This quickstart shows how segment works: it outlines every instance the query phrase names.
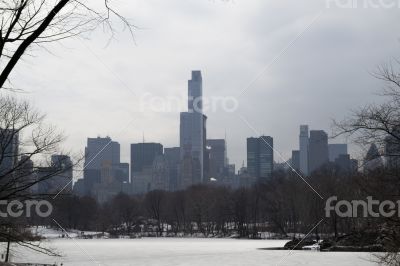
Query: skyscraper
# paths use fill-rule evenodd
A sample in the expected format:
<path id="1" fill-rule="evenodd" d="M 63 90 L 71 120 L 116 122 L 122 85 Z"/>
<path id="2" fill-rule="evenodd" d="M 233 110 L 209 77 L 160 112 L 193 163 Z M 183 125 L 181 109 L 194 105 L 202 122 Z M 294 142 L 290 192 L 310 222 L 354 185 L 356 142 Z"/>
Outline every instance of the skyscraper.
<path id="1" fill-rule="evenodd" d="M 48 194 L 54 193 L 54 194 L 62 192 L 64 194 L 68 194 L 72 192 L 73 184 L 72 180 L 73 178 L 73 165 L 71 160 L 69 156 L 65 155 L 51 155 L 51 165 L 46 167 L 38 167 L 36 170 L 36 177 L 38 181 L 41 180 L 38 184 L 38 189 L 39 193 Z"/>
<path id="2" fill-rule="evenodd" d="M 4 182 L 6 176 L 12 178 L 8 175 L 8 171 L 15 172 L 11 170 L 16 166 L 18 162 L 19 148 L 19 136 L 18 131 L 10 129 L 4 129 L 0 128 L 0 178 L 1 176 Z"/>
<path id="3" fill-rule="evenodd" d="M 179 173 L 180 153 L 180 148 L 178 147 L 174 147 L 172 148 L 165 148 L 164 150 L 165 156 L 167 160 L 169 168 L 169 179 L 170 181 L 169 188 L 172 192 L 178 189 L 178 184 L 179 176 L 178 178 Z"/>
<path id="4" fill-rule="evenodd" d="M 159 143 L 138 143 L 136 144 L 131 144 L 131 171 L 132 175 L 137 172 L 141 172 L 145 167 L 152 167 L 155 158 L 160 155 L 163 155 L 163 145 Z"/>
<path id="5" fill-rule="evenodd" d="M 247 168 L 248 174 L 252 177 L 258 177 L 259 175 L 259 139 L 257 138 L 247 138 Z"/>
<path id="6" fill-rule="evenodd" d="M 384 153 L 385 163 L 386 167 L 393 171 L 394 170 L 398 171 L 400 168 L 400 144 L 398 138 L 399 134 L 400 135 L 398 131 L 396 130 L 393 134 L 396 136 L 387 136 L 384 141 Z"/>
<path id="7" fill-rule="evenodd" d="M 133 193 L 138 194 L 145 193 L 151 190 L 152 177 L 153 173 L 153 165 L 156 158 L 163 155 L 163 148 L 162 144 L 158 143 L 139 143 L 135 144 L 131 144 L 131 180 L 133 188 Z"/>
<path id="8" fill-rule="evenodd" d="M 208 140 L 207 141 L 207 146 L 209 149 L 209 158 L 210 162 L 209 166 L 210 172 L 210 177 L 212 177 L 218 179 L 224 177 L 224 175 L 226 175 L 227 162 L 226 145 L 225 139 L 210 139 Z"/>
<path id="9" fill-rule="evenodd" d="M 334 162 L 338 169 L 341 174 L 348 174 L 353 172 L 352 165 L 352 161 L 349 154 L 340 154 L 335 160 Z"/>
<path id="10" fill-rule="evenodd" d="M 372 143 L 364 159 L 363 166 L 363 168 L 364 172 L 368 172 L 373 171 L 378 169 L 383 168 L 384 164 L 383 159 L 380 153 L 376 144 Z"/>
<path id="11" fill-rule="evenodd" d="M 201 71 L 192 71 L 192 76 L 191 80 L 188 81 L 188 111 L 191 113 L 196 113 L 203 114 L 202 91 L 202 76 Z"/>
<path id="12" fill-rule="evenodd" d="M 129 171 L 130 166 L 129 163 L 121 163 L 117 165 L 114 165 L 113 169 L 115 172 L 115 174 L 114 175 L 117 181 L 123 183 L 129 183 Z"/>
<path id="13" fill-rule="evenodd" d="M 291 163 L 291 167 L 297 171 L 299 171 L 300 167 L 300 151 L 298 150 L 293 150 L 292 153 Z"/>
<path id="14" fill-rule="evenodd" d="M 299 145 L 299 169 L 301 173 L 307 176 L 309 173 L 309 151 L 308 153 L 309 147 L 309 132 L 308 125 L 302 125 L 300 126 Z"/>
<path id="15" fill-rule="evenodd" d="M 347 144 L 330 144 L 328 145 L 329 155 L 329 161 L 331 162 L 335 162 L 336 159 L 339 158 L 340 155 L 347 155 L 348 153 L 348 151 Z"/>
<path id="16" fill-rule="evenodd" d="M 181 168 L 187 170 L 181 172 L 181 180 L 186 180 L 184 185 L 180 184 L 182 188 L 192 184 L 202 183 L 204 179 L 204 154 L 206 147 L 205 143 L 206 139 L 206 118 L 203 114 L 202 103 L 202 76 L 200 71 L 192 71 L 192 79 L 188 81 L 188 112 L 182 112 L 180 115 L 180 134 L 181 164 L 191 164 L 189 165 L 181 165 Z M 187 171 L 190 167 L 191 171 Z"/>
<path id="17" fill-rule="evenodd" d="M 101 169 L 102 161 L 109 161 L 113 164 L 120 164 L 120 145 L 117 141 L 112 141 L 110 137 L 101 138 L 100 136 L 96 138 L 87 138 L 87 146 L 85 149 L 85 169 Z"/>
<path id="18" fill-rule="evenodd" d="M 272 176 L 274 162 L 273 153 L 273 138 L 268 136 L 264 136 L 257 138 L 247 138 L 247 166 L 248 172 L 250 176 L 255 177 L 260 181 L 266 180 Z"/>
<path id="19" fill-rule="evenodd" d="M 87 138 L 87 145 L 85 148 L 84 176 L 84 186 L 85 194 L 91 194 L 93 188 L 95 184 L 99 184 L 101 181 L 101 172 L 105 162 L 110 165 L 112 173 L 115 169 L 120 163 L 120 144 L 114 141 L 109 137 L 102 138 L 98 137 L 96 138 Z"/>
<path id="20" fill-rule="evenodd" d="M 322 130 L 311 130 L 310 132 L 309 149 L 309 173 L 313 173 L 312 172 L 317 170 L 325 164 L 329 162 L 328 141 L 328 136 L 326 132 Z"/>
<path id="21" fill-rule="evenodd" d="M 168 161 L 164 155 L 158 155 L 154 160 L 152 168 L 152 177 L 149 190 L 162 190 L 169 191 L 170 189 L 169 183 L 170 185 L 169 166 Z"/>
<path id="22" fill-rule="evenodd" d="M 55 170 L 55 171 L 60 172 L 57 176 L 52 178 L 53 185 L 56 187 L 60 188 L 64 188 L 64 186 L 66 186 L 64 190 L 69 193 L 72 192 L 73 182 L 73 164 L 70 157 L 66 155 L 52 155 L 51 158 L 51 166 L 56 169 Z"/>

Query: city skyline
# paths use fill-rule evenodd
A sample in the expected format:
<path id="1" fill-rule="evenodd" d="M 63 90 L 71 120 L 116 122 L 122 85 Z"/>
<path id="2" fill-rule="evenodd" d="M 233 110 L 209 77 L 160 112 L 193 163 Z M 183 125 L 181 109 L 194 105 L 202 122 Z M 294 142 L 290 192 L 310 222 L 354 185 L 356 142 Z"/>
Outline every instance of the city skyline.
<path id="1" fill-rule="evenodd" d="M 201 183 L 205 182 L 203 175 L 203 152 L 210 141 L 214 141 L 223 140 L 225 161 L 226 167 L 230 159 L 227 151 L 229 146 L 226 140 L 226 131 L 224 139 L 217 139 L 207 138 L 206 133 L 207 116 L 203 115 L 203 100 L 208 98 L 201 92 L 203 91 L 201 70 L 191 70 L 191 77 L 188 81 L 188 96 L 187 100 L 188 112 L 180 112 L 180 140 L 178 145 L 165 147 L 165 149 L 180 148 L 180 159 L 182 162 L 188 153 L 190 158 L 198 156 L 200 153 L 201 160 L 199 160 L 201 172 L 198 177 L 190 177 L 197 180 Z M 293 148 L 289 157 L 283 158 L 280 151 L 272 143 L 272 136 L 270 147 L 272 155 L 272 163 L 282 163 L 287 165 L 287 167 L 293 167 L 293 158 L 294 152 L 298 152 L 298 171 L 306 176 L 324 164 L 330 161 L 334 162 L 336 158 L 341 154 L 348 154 L 348 143 L 330 143 L 328 134 L 323 130 L 310 129 L 309 125 L 303 125 L 300 125 L 298 146 Z M 87 138 L 88 144 L 97 142 L 96 150 L 91 154 L 97 154 L 89 166 L 85 163 L 84 168 L 87 172 L 94 163 L 99 164 L 104 153 L 108 150 L 115 150 L 114 146 L 117 146 L 118 160 L 118 164 L 120 163 L 121 153 L 120 142 L 111 139 L 110 135 L 102 138 L 99 134 L 96 138 Z M 164 144 L 151 140 L 145 141 L 145 136 L 143 132 L 142 142 L 130 143 L 130 155 L 128 160 L 130 163 L 131 182 L 133 182 L 131 173 L 138 172 L 134 170 L 134 161 L 138 159 L 133 155 L 133 146 L 151 146 L 158 145 L 161 154 L 164 150 Z M 263 140 L 265 134 L 255 137 L 246 137 L 247 141 L 247 150 L 243 151 L 244 160 L 242 164 L 233 163 L 238 169 L 240 165 L 249 167 L 249 139 Z M 316 139 L 319 134 L 323 134 L 325 145 L 324 150 L 317 155 L 315 150 L 310 152 L 310 145 L 320 141 Z M 153 157 L 147 164 L 151 166 L 154 159 Z M 85 147 L 85 154 L 89 153 Z M 271 166 L 270 175 L 274 167 Z M 255 174 L 255 169 L 253 175 L 257 176 L 260 174 Z M 309 164 L 310 160 L 314 164 Z M 322 155 L 327 158 L 321 158 Z M 318 150 L 321 148 L 313 148 Z M 79 179 L 80 177 L 74 177 Z M 314 156 L 314 158 L 309 157 Z"/>

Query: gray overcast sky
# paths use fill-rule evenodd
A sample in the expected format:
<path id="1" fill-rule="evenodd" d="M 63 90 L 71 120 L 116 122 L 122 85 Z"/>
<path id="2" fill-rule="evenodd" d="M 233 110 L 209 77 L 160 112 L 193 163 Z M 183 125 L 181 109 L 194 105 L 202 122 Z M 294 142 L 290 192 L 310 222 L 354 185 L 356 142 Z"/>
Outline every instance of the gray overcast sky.
<path id="1" fill-rule="evenodd" d="M 300 124 L 309 124 L 312 129 L 323 129 L 331 133 L 331 118 L 344 118 L 351 108 L 377 100 L 374 94 L 383 86 L 368 74 L 378 65 L 398 56 L 400 31 L 399 8 L 368 8 L 346 9 L 336 7 L 326 8 L 325 0 L 237 0 L 233 1 L 185 0 L 115 0 L 116 8 L 133 21 L 139 28 L 135 32 L 135 45 L 127 32 L 118 33 L 115 40 L 107 46 L 107 36 L 100 31 L 93 33 L 89 41 L 74 39 L 47 47 L 54 55 L 39 49 L 34 53 L 36 57 L 26 57 L 13 74 L 14 86 L 28 92 L 19 96 L 32 100 L 39 109 L 48 114 L 48 119 L 63 130 L 68 137 L 65 146 L 75 151 L 83 151 L 87 137 L 110 136 L 121 143 L 122 161 L 129 161 L 129 143 L 141 142 L 144 131 L 146 141 L 160 142 L 166 147 L 179 145 L 179 108 L 184 112 L 187 92 L 187 83 L 191 70 L 201 70 L 203 74 L 203 88 L 205 97 L 233 96 L 237 98 L 240 107 L 234 112 L 226 112 L 219 107 L 215 112 L 208 111 L 208 138 L 223 138 L 226 129 L 228 144 L 228 155 L 238 168 L 246 157 L 246 137 L 255 136 L 255 132 L 242 121 L 240 116 L 244 117 L 259 133 L 274 136 L 275 146 L 286 158 L 290 157 L 291 150 L 298 147 L 298 128 Z M 168 112 L 158 112 L 146 105 L 149 95 L 170 99 L 180 99 L 182 108 L 176 102 Z M 243 95 L 239 94 L 282 50 L 316 18 L 322 10 L 321 15 L 298 40 L 275 61 Z"/>

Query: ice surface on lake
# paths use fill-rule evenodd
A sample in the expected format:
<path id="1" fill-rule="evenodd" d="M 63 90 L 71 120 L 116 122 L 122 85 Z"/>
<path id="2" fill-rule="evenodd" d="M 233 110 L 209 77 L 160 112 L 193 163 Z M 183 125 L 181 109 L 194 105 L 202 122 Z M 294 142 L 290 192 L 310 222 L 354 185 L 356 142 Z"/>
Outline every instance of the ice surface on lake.
<path id="1" fill-rule="evenodd" d="M 281 247 L 288 241 L 272 240 L 245 240 L 223 239 L 187 239 L 165 238 L 144 238 L 142 239 L 124 239 L 78 240 L 65 239 L 51 240 L 47 244 L 61 252 L 65 256 L 61 258 L 51 258 L 24 250 L 21 255 L 12 259 L 17 262 L 63 263 L 64 266 L 129 266 L 133 265 L 148 266 L 230 266 L 301 265 L 326 265 L 330 266 L 343 265 L 352 266 L 377 265 L 371 262 L 374 258 L 370 253 L 355 253 L 349 252 L 337 253 L 310 251 L 294 251 L 289 255 L 290 251 L 282 251 L 260 250 L 260 248 L 275 247 Z M 21 251 L 20 248 L 13 247 L 15 251 Z"/>

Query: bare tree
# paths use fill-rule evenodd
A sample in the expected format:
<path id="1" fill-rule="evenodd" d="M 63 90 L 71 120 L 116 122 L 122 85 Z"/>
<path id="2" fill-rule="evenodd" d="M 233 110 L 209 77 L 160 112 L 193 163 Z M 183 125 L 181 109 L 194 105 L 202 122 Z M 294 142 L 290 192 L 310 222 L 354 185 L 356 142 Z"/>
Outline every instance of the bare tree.
<path id="1" fill-rule="evenodd" d="M 61 174 L 70 169 L 56 167 L 52 167 L 38 175 L 38 168 L 30 164 L 34 161 L 41 162 L 50 167 L 50 163 L 47 159 L 48 155 L 57 153 L 59 150 L 59 144 L 63 141 L 63 137 L 52 125 L 47 125 L 44 121 L 45 116 L 41 114 L 31 106 L 28 102 L 20 101 L 10 97 L 0 98 L 0 200 L 7 200 L 33 198 L 40 196 L 38 192 L 34 192 L 33 187 L 38 184 Z"/>
<path id="2" fill-rule="evenodd" d="M 165 202 L 166 192 L 161 190 L 155 190 L 147 193 L 144 199 L 144 203 L 146 211 L 147 211 L 150 218 L 155 220 L 157 224 L 157 232 L 159 236 L 162 236 L 164 229 L 163 225 L 163 221 L 165 213 Z"/>
<path id="3" fill-rule="evenodd" d="M 45 44 L 58 41 L 77 36 L 92 31 L 100 26 L 109 33 L 111 38 L 113 37 L 115 30 L 112 19 L 116 18 L 132 33 L 133 25 L 125 18 L 116 11 L 112 6 L 111 0 L 93 0 L 89 1 L 69 0 L 0 0 L 0 13 L 1 17 L 0 26 L 0 88 L 5 88 L 5 84 L 15 66 L 21 59 L 25 53 L 36 46 L 43 47 Z"/>
<path id="4" fill-rule="evenodd" d="M 394 144 L 400 144 L 400 71 L 395 68 L 400 66 L 400 62 L 397 60 L 395 65 L 391 64 L 387 64 L 380 66 L 373 76 L 383 81 L 385 85 L 383 91 L 379 95 L 383 97 L 383 102 L 379 103 L 369 104 L 353 111 L 349 118 L 342 121 L 334 121 L 334 123 L 336 130 L 334 137 L 342 135 L 349 135 L 353 137 L 354 141 L 362 145 L 374 143 L 382 145 L 390 141 Z"/>
<path id="5" fill-rule="evenodd" d="M 58 153 L 60 144 L 64 137 L 56 131 L 52 126 L 48 125 L 43 121 L 45 117 L 36 110 L 28 103 L 23 101 L 19 101 L 11 97 L 2 97 L 0 100 L 0 201 L 10 202 L 14 200 L 24 201 L 28 199 L 36 199 L 50 196 L 50 193 L 38 190 L 37 186 L 44 182 L 48 181 L 55 178 L 60 178 L 65 171 L 72 171 L 73 164 L 63 167 L 52 165 L 47 158 L 50 154 Z M 46 254 L 52 255 L 56 254 L 49 249 L 41 247 L 40 243 L 31 242 L 28 240 L 39 240 L 30 235 L 26 228 L 26 224 L 22 218 L 5 217 L 0 220 L 0 241 L 7 241 L 9 246 L 12 241 L 21 245 Z M 46 165 L 45 170 L 39 173 L 38 169 L 43 169 L 42 167 L 34 166 L 33 161 Z M 60 186 L 55 188 L 54 193 L 64 188 Z M 6 253 L 9 254 L 9 248 Z"/>
<path id="6" fill-rule="evenodd" d="M 386 164 L 384 169 L 380 172 L 369 173 L 368 182 L 360 187 L 364 191 L 382 200 L 391 200 L 395 202 L 400 199 L 400 157 L 400 69 L 399 71 L 400 62 L 398 60 L 393 64 L 386 64 L 379 67 L 377 72 L 372 75 L 383 81 L 385 86 L 380 96 L 383 96 L 383 101 L 379 103 L 370 104 L 354 111 L 350 118 L 340 122 L 335 121 L 337 132 L 336 136 L 343 135 L 349 135 L 358 143 L 363 145 L 368 144 L 375 143 L 381 146 L 382 153 L 386 158 Z M 382 263 L 388 265 L 400 265 L 400 243 L 399 239 L 400 231 L 400 221 L 397 216 L 396 218 L 381 218 L 377 226 L 375 222 L 371 227 L 376 230 L 380 230 L 383 240 L 385 250 L 388 251 L 387 255 L 380 257 Z"/>

